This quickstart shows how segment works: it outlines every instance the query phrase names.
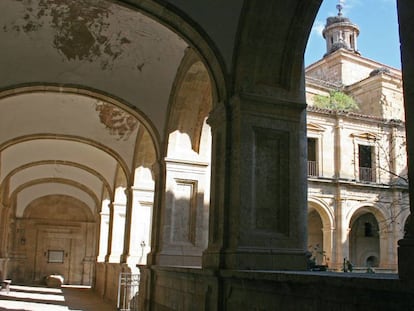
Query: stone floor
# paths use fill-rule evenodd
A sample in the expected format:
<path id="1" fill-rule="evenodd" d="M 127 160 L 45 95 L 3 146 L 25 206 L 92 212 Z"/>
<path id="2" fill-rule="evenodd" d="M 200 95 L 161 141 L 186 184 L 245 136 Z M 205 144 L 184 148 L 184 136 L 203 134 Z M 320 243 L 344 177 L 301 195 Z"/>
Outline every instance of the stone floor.
<path id="1" fill-rule="evenodd" d="M 101 300 L 89 287 L 62 286 L 62 288 L 52 288 L 27 286 L 11 285 L 9 293 L 5 290 L 0 291 L 0 311 L 69 311 L 113 311 L 117 308 Z"/>

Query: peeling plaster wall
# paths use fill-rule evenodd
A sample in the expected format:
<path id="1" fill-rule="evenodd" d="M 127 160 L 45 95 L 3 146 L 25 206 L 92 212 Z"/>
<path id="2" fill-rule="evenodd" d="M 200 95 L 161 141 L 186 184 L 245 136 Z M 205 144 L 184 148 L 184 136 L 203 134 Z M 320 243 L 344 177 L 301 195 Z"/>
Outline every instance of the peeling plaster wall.
<path id="1" fill-rule="evenodd" d="M 21 0 L 2 0 L 0 4 L 0 10 L 5 13 L 0 25 L 0 39 L 2 46 L 0 53 L 0 88 L 27 83 L 51 83 L 74 84 L 94 88 L 118 97 L 137 107 L 156 124 L 159 134 L 163 133 L 165 113 L 172 83 L 187 44 L 175 34 L 158 23 L 131 9 L 105 1 L 77 0 L 41 0 L 37 1 Z"/>

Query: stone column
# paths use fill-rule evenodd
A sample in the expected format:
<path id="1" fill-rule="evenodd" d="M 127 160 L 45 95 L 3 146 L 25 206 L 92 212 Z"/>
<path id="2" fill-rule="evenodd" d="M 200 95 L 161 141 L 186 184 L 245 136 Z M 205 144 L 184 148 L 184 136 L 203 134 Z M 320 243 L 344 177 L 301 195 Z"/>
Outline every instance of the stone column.
<path id="1" fill-rule="evenodd" d="M 111 205 L 112 218 L 111 227 L 112 228 L 111 233 L 110 254 L 109 252 L 108 262 L 116 263 L 120 263 L 121 257 L 123 253 L 124 237 L 125 217 L 126 211 L 126 207 L 125 203 L 119 203 L 113 202 Z"/>
<path id="2" fill-rule="evenodd" d="M 411 214 L 409 218 L 404 238 L 399 241 L 398 254 L 398 264 L 399 276 L 401 279 L 414 280 L 414 266 L 411 259 L 414 258 L 414 178 L 414 123 L 412 119 L 414 112 L 414 41 L 412 35 L 414 32 L 414 3 L 409 0 L 397 0 L 399 23 L 399 27 L 401 47 L 402 69 L 404 93 L 404 100 L 406 120 L 406 131 L 408 162 L 408 175 L 410 181 L 409 185 L 410 199 L 410 208 Z"/>
<path id="3" fill-rule="evenodd" d="M 305 256 L 306 244 L 307 177 L 306 166 L 306 109 L 303 103 L 286 102 L 262 96 L 243 94 L 232 99 L 230 116 L 221 107 L 212 112 L 209 122 L 212 127 L 213 136 L 212 183 L 210 221 L 210 235 L 209 246 L 204 254 L 203 267 L 234 269 L 299 270 L 307 269 Z"/>

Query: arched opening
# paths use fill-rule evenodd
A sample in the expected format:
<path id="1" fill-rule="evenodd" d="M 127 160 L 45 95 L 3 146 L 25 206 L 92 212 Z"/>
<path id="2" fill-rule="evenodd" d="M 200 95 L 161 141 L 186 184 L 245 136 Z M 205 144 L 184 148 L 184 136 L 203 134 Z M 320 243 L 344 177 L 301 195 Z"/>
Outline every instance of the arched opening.
<path id="1" fill-rule="evenodd" d="M 93 205 L 93 216 L 100 220 L 103 243 L 98 256 L 103 260 L 97 269 L 99 294 L 104 297 L 116 297 L 118 274 L 123 269 L 128 270 L 128 257 L 137 255 L 137 242 L 148 239 L 148 232 L 132 232 L 130 224 L 136 225 L 134 211 L 147 204 L 144 213 L 148 215 L 152 202 L 140 196 L 154 194 L 151 242 L 152 249 L 141 292 L 144 309 L 271 309 L 286 303 L 297 309 L 306 306 L 314 310 L 327 302 L 334 309 L 343 302 L 346 309 L 367 302 L 366 294 L 347 300 L 355 291 L 355 277 L 328 278 L 277 270 L 305 269 L 306 232 L 306 118 L 302 58 L 310 20 L 321 1 L 227 1 L 216 3 L 205 1 L 86 1 L 13 1 L 1 2 L 3 20 L 0 28 L 2 71 L 0 90 L 10 89 L 10 85 L 25 85 L 33 95 L 18 126 L 5 117 L 1 119 L 0 142 L 8 148 L 0 149 L 1 213 L 7 216 L 11 211 L 18 218 L 35 192 L 41 188 L 43 196 L 63 192 L 62 184 Z M 320 109 L 314 119 L 323 119 L 313 138 L 322 140 L 311 151 L 332 154 L 330 160 L 321 154 L 310 159 L 320 164 L 312 173 L 313 192 L 323 204 L 331 221 L 318 209 L 319 218 L 312 214 L 311 225 L 325 228 L 331 239 L 336 260 L 346 253 L 349 215 L 367 200 L 373 205 L 381 199 L 374 191 L 387 186 L 388 178 L 376 171 L 376 185 L 373 179 L 357 180 L 358 145 L 375 136 L 371 132 L 381 127 L 364 124 L 369 130 L 348 131 L 343 116 L 369 122 L 370 118 L 350 114 L 332 113 Z M 121 110 L 138 110 L 141 117 L 139 127 L 111 104 L 103 105 L 93 115 L 91 110 L 65 110 L 78 105 L 78 98 L 69 97 L 63 106 L 60 97 L 68 85 L 74 86 L 70 95 L 78 94 L 78 89 L 99 90 L 125 103 Z M 403 305 L 408 297 L 401 283 L 382 280 L 377 288 L 372 280 L 363 282 L 373 294 L 381 293 L 387 284 L 398 287 L 392 296 Z M 375 70 L 370 62 L 366 83 L 383 82 L 397 84 L 393 70 Z M 45 94 L 35 94 L 30 87 L 39 82 L 55 84 L 57 101 L 43 101 Z M 221 90 L 230 95 L 214 98 L 210 106 L 218 109 L 205 109 L 203 90 L 207 90 L 206 73 L 222 73 L 209 79 L 212 95 Z M 350 48 L 356 47 L 356 36 L 343 36 L 336 33 L 329 36 L 337 54 L 351 41 Z M 179 72 L 189 44 L 203 48 L 197 61 Z M 9 260 L 8 231 L 12 220 L 2 223 L 1 260 Z M 214 158 L 205 161 L 202 141 L 210 138 L 208 125 L 212 125 L 212 145 Z M 366 220 L 361 225 L 363 234 L 372 239 L 376 228 Z M 51 249 L 47 254 L 53 264 L 62 258 L 64 251 Z M 137 152 L 137 140 L 146 145 L 148 134 L 154 150 Z M 26 166 L 48 166 L 48 171 L 27 169 L 36 176 L 27 182 Z M 332 81 L 327 80 L 324 86 L 313 86 L 320 95 L 327 94 Z M 386 115 L 396 107 L 386 98 L 380 98 L 389 107 L 376 113 Z M 304 294 L 302 285 L 318 282 L 317 290 Z M 365 263 L 385 258 L 381 254 L 366 254 Z M 60 176 L 66 164 L 73 167 L 69 171 L 67 180 Z M 208 184 L 210 161 L 214 182 L 210 191 Z M 16 101 L 7 112 L 11 115 L 20 107 Z M 340 147 L 340 141 L 353 137 L 353 143 Z M 48 113 L 62 107 L 61 116 Z M 175 85 L 177 71 L 184 79 Z M 349 84 L 358 96 L 359 85 Z M 336 288 L 340 288 L 342 295 L 332 295 Z M 146 15 L 136 13 L 135 6 L 143 11 Z M 33 162 L 26 158 L 27 153 L 34 157 Z M 324 232 L 322 239 L 324 245 L 328 240 Z M 208 237 L 208 248 L 201 257 Z M 187 268 L 199 266 L 202 258 L 202 269 Z M 10 194 L 20 192 L 16 200 Z M 47 127 L 54 123 L 56 132 Z M 368 196 L 362 189 L 370 189 Z M 13 90 L 6 96 L 14 97 Z"/>
<path id="2" fill-rule="evenodd" d="M 308 219 L 307 223 L 308 227 L 308 239 L 307 244 L 308 250 L 312 255 L 311 260 L 317 265 L 322 265 L 327 267 L 330 269 L 335 268 L 331 265 L 335 262 L 333 260 L 334 252 L 333 244 L 335 231 L 334 228 L 334 224 L 332 212 L 327 204 L 322 200 L 317 199 L 313 196 L 310 196 L 308 200 Z"/>
<path id="3" fill-rule="evenodd" d="M 159 257 L 159 263 L 167 265 L 201 266 L 202 254 L 208 244 L 208 227 L 210 195 L 211 145 L 212 144 L 210 127 L 207 123 L 207 117 L 212 108 L 212 85 L 208 71 L 194 50 L 188 49 L 179 68 L 172 93 L 168 123 L 168 139 L 166 147 L 166 187 L 164 229 L 162 256 Z"/>
<path id="4" fill-rule="evenodd" d="M 352 223 L 349 238 L 350 261 L 357 267 L 378 267 L 380 264 L 380 232 L 378 222 L 374 215 L 371 213 L 365 213 L 354 217 Z"/>
<path id="5" fill-rule="evenodd" d="M 374 267 L 378 267 L 379 265 L 379 258 L 375 256 L 370 256 L 366 259 L 365 266 L 369 268 Z"/>
<path id="6" fill-rule="evenodd" d="M 312 253 L 312 258 L 316 265 L 321 265 L 325 263 L 325 252 L 323 248 L 324 244 L 323 237 L 323 228 L 322 221 L 320 216 L 316 210 L 310 210 L 308 213 L 308 251 Z"/>
<path id="7" fill-rule="evenodd" d="M 43 284 L 47 276 L 56 274 L 62 276 L 65 284 L 91 285 L 93 281 L 94 254 L 96 253 L 96 221 L 89 206 L 77 198 L 66 195 L 53 194 L 38 198 L 29 203 L 21 218 L 17 218 L 14 224 L 16 230 L 12 233 L 13 239 L 12 244 L 18 247 L 14 249 L 23 257 L 19 260 L 11 262 L 10 276 L 17 282 Z"/>
<path id="8" fill-rule="evenodd" d="M 98 288 L 111 277 L 118 279 L 119 269 L 113 269 L 113 274 L 100 272 L 109 262 L 119 265 L 123 261 L 136 270 L 137 260 L 131 260 L 125 251 L 130 227 L 126 221 L 129 211 L 134 209 L 133 198 L 127 196 L 137 166 L 152 171 L 157 152 L 154 132 L 143 117 L 124 104 L 100 93 L 88 90 L 38 85 L 5 91 L 0 96 L 1 123 L 9 129 L 0 136 L 0 153 L 2 165 L 0 177 L 2 206 L 6 208 L 6 217 L 1 217 L 2 227 L 6 229 L 8 238 L 2 240 L 3 255 L 8 248 L 8 264 L 0 269 L 17 282 L 43 284 L 48 274 L 59 274 L 65 284 L 94 285 Z M 139 215 L 147 236 L 148 245 L 151 214 Z M 153 198 L 154 190 L 153 173 L 148 173 L 144 179 L 149 183 L 146 190 Z M 143 255 L 139 244 L 131 253 Z M 34 119 L 30 117 L 37 110 L 43 111 Z M 13 123 L 6 118 L 10 112 L 14 115 Z M 138 137 L 144 137 L 145 143 L 140 144 Z M 135 200 L 142 195 L 135 193 Z"/>
<path id="9" fill-rule="evenodd" d="M 147 254 L 151 249 L 157 255 L 160 247 L 169 243 L 163 234 L 173 227 L 173 244 L 177 242 L 174 256 L 181 253 L 182 244 L 190 243 L 184 254 L 192 265 L 201 265 L 201 254 L 207 245 L 210 190 L 211 134 L 206 119 L 213 106 L 213 98 L 221 99 L 226 89 L 220 63 L 207 40 L 178 14 L 153 1 L 125 5 L 118 1 L 65 1 L 46 6 L 41 2 L 10 2 L 7 6 L 7 19 L 2 22 L 1 36 L 7 46 L 18 33 L 26 33 L 16 43 L 14 56 L 4 54 L 4 64 L 19 63 L 19 69 L 11 70 L 8 65 L 1 69 L 11 73 L 11 79 L 1 85 L 1 127 L 0 142 L 1 170 L 2 216 L 13 208 L 9 190 L 39 178 L 48 182 L 52 189 L 63 175 L 85 196 L 90 195 L 94 202 L 93 216 L 96 223 L 95 249 L 92 257 L 95 264 L 90 270 L 97 292 L 113 300 L 116 295 L 119 271 L 137 271 L 136 264 L 146 264 Z M 165 204 L 166 175 L 175 184 L 173 200 Z M 7 238 L 0 240 L 0 254 L 5 257 L 0 270 L 7 270 L 5 262 L 9 259 Z M 169 215 L 164 215 L 163 205 L 176 208 L 171 221 L 172 227 L 160 229 Z M 192 42 L 197 55 L 188 63 L 188 42 Z M 1 227 L 6 236 L 11 219 L 1 217 Z M 21 173 L 26 165 L 36 167 Z M 219 90 L 212 81 L 222 82 Z M 10 115 L 17 116 L 13 121 L 6 117 Z M 177 232 L 186 227 L 187 233 Z M 182 167 L 191 170 L 184 173 Z M 30 57 L 25 53 L 31 49 Z M 34 43 L 39 49 L 32 49 Z"/>
<path id="10" fill-rule="evenodd" d="M 305 87 L 307 107 L 308 151 L 308 194 L 325 201 L 334 212 L 335 233 L 332 252 L 336 255 L 334 266 L 339 270 L 342 266 L 341 261 L 352 253 L 348 229 L 348 220 L 343 222 L 343 215 L 350 215 L 362 205 L 370 206 L 377 205 L 385 216 L 381 219 L 377 217 L 380 228 L 387 225 L 387 230 L 381 230 L 381 251 L 377 258 L 381 260 L 381 265 L 394 272 L 397 260 L 397 241 L 400 236 L 399 215 L 404 214 L 407 207 L 406 194 L 408 187 L 405 169 L 407 165 L 404 104 L 400 58 L 400 51 L 396 2 L 383 3 L 374 7 L 369 2 L 353 3 L 339 0 L 335 9 L 335 3 L 322 1 L 310 35 L 305 55 Z M 368 223 L 361 229 L 369 235 L 377 230 Z M 367 11 L 382 17 L 374 20 L 365 18 Z M 366 258 L 360 259 L 353 257 L 357 264 L 365 265 Z M 385 53 L 378 52 L 385 43 L 389 47 Z"/>

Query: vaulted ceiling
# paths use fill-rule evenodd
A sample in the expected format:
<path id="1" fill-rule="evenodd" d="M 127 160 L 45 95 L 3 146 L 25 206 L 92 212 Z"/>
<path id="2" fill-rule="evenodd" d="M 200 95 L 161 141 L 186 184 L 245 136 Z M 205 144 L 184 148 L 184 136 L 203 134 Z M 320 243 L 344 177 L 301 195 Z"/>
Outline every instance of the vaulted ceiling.
<path id="1" fill-rule="evenodd" d="M 101 98 L 93 97 L 89 94 L 81 94 L 71 89 L 32 87 L 23 89 L 15 89 L 13 93 L 0 99 L 0 159 L 1 163 L 0 180 L 2 186 L 3 202 L 7 204 L 11 197 L 15 199 L 17 216 L 22 216 L 24 208 L 33 200 L 39 197 L 58 193 L 80 199 L 95 212 L 99 209 L 99 202 L 106 198 L 112 199 L 115 187 L 131 184 L 134 170 L 138 164 L 136 160 L 137 147 L 141 141 L 141 132 L 146 131 L 136 114 Z"/>
<path id="2" fill-rule="evenodd" d="M 185 41 L 161 24 L 135 10 L 111 1 L 67 0 L 6 0 L 0 2 L 0 9 L 4 18 L 0 21 L 0 39 L 2 43 L 0 54 L 0 146 L 0 163 L 1 200 L 4 205 L 14 204 L 16 217 L 22 217 L 25 208 L 38 198 L 56 195 L 76 198 L 86 204 L 94 213 L 99 211 L 102 199 L 113 199 L 116 187 L 133 185 L 135 168 L 154 161 L 164 130 L 170 95 L 177 69 L 188 45 Z M 149 152 L 151 159 L 143 159 Z M 140 148 L 152 149 L 143 152 Z"/>
<path id="3" fill-rule="evenodd" d="M 296 36 L 296 32 L 308 31 L 320 0 L 307 4 L 297 1 L 282 8 L 275 6 L 269 11 L 261 11 L 267 7 L 258 2 L 251 3 L 241 0 L 216 1 L 86 0 L 1 0 L 0 41 L 0 175 L 1 201 L 3 205 L 16 204 L 16 213 L 20 215 L 30 200 L 58 193 L 79 198 L 94 210 L 99 210 L 99 202 L 113 195 L 117 186 L 133 185 L 135 168 L 143 166 L 150 170 L 151 164 L 162 156 L 171 126 L 168 119 L 178 71 L 184 60 L 189 48 L 194 49 L 202 63 L 206 66 L 212 83 L 207 90 L 213 94 L 213 102 L 223 102 L 230 85 L 247 91 L 271 94 L 274 89 L 285 89 L 286 98 L 297 101 L 297 90 L 289 85 L 289 81 L 302 73 L 302 60 L 294 55 L 296 62 L 289 55 L 290 47 L 305 46 L 306 36 Z M 279 45 L 277 36 L 281 29 L 290 29 L 288 45 Z M 250 40 L 255 32 L 262 32 L 264 26 L 270 33 L 259 42 Z M 268 67 L 272 64 L 284 64 L 271 70 L 258 71 L 254 68 Z M 244 12 L 262 12 L 263 20 L 249 18 L 262 15 Z M 285 62 L 271 62 L 275 56 L 284 58 Z M 197 149 L 196 139 L 192 137 L 193 148 Z M 252 54 L 257 56 L 256 60 L 249 59 Z M 191 78 L 191 74 L 186 77 L 186 84 Z M 237 73 L 238 79 L 229 76 Z M 287 15 L 297 17 L 293 21 Z"/>

